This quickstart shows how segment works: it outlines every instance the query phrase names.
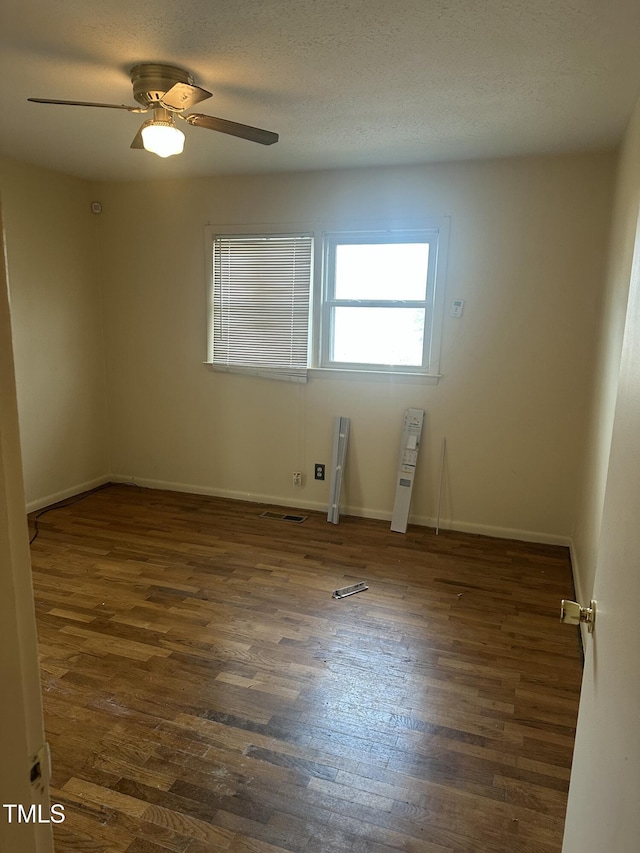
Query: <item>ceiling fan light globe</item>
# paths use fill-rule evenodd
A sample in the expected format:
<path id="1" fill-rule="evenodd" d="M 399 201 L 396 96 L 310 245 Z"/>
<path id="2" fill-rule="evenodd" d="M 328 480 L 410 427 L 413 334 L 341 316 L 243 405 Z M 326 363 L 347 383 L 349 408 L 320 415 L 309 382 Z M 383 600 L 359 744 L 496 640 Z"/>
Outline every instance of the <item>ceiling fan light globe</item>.
<path id="1" fill-rule="evenodd" d="M 185 139 L 184 133 L 169 122 L 154 121 L 143 127 L 141 132 L 144 149 L 164 158 L 182 153 Z"/>

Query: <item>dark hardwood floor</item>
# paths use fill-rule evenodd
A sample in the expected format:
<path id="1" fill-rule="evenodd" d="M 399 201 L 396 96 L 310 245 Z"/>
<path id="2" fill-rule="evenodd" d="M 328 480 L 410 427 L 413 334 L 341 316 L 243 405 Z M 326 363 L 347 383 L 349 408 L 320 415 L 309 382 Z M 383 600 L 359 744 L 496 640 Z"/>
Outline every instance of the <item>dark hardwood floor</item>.
<path id="1" fill-rule="evenodd" d="M 311 513 L 303 525 L 261 518 L 264 506 L 116 485 L 41 516 L 32 552 L 47 732 L 53 759 L 52 801 L 65 805 L 66 821 L 54 828 L 57 853 L 202 853 L 219 850 L 234 853 L 419 853 L 556 853 L 560 851 L 581 676 L 578 630 L 559 624 L 560 598 L 571 597 L 572 583 L 567 549 L 413 527 L 404 535 L 390 532 L 388 523 L 343 516 L 338 527 L 327 523 L 325 515 Z M 340 601 L 332 598 L 333 589 L 366 580 L 370 589 Z"/>

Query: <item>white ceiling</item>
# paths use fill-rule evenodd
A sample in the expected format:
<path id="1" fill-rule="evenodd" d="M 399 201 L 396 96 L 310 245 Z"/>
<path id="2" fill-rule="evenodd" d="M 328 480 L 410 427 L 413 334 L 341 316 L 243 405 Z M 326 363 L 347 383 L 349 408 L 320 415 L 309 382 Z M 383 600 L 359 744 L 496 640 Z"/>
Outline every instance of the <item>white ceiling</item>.
<path id="1" fill-rule="evenodd" d="M 317 169 L 597 149 L 618 143 L 640 90 L 640 2 L 636 0 L 409 0 L 105 0 L 3 0 L 0 15 L 0 72 L 4 90 L 0 137 L 0 153 L 90 179 L 123 179 Z M 28 96 L 133 104 L 129 68 L 142 60 L 183 65 L 214 96 L 193 110 L 276 131 L 281 140 L 270 148 L 199 128 L 183 126 L 187 137 L 183 155 L 167 160 L 129 146 L 144 117 L 122 111 L 27 103 Z"/>

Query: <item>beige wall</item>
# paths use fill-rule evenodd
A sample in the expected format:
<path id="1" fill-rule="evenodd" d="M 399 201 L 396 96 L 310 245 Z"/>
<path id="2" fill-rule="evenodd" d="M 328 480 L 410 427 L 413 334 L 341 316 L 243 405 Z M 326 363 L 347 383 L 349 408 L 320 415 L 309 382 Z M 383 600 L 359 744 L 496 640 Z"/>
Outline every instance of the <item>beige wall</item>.
<path id="1" fill-rule="evenodd" d="M 598 355 L 588 422 L 589 428 L 573 541 L 573 561 L 578 595 L 586 602 L 592 597 L 601 525 L 603 503 L 608 470 L 611 435 L 618 383 L 618 375 L 640 201 L 640 104 L 632 116 L 624 138 L 617 172 L 615 200 L 607 272 L 602 302 L 600 331 L 597 349 Z"/>
<path id="2" fill-rule="evenodd" d="M 109 474 L 105 385 L 96 218 L 90 211 L 91 192 L 87 182 L 3 159 L 0 163 L 0 186 L 4 202 L 8 265 L 25 484 L 28 507 L 41 506 L 103 480 Z"/>
<path id="3" fill-rule="evenodd" d="M 573 529 L 589 388 L 595 367 L 594 346 L 609 224 L 614 156 L 602 154 L 386 169 L 102 185 L 98 192 L 104 208 L 99 224 L 103 276 L 113 474 L 147 483 L 304 506 L 325 506 L 329 487 L 311 480 L 313 462 L 330 463 L 333 416 L 349 415 L 352 425 L 344 498 L 350 511 L 385 516 L 391 512 L 402 413 L 409 405 L 427 410 L 426 432 L 412 507 L 415 518 L 424 522 L 435 517 L 441 439 L 446 435 L 448 448 L 443 526 L 566 542 Z M 441 381 L 439 385 L 312 378 L 306 386 L 212 372 L 205 367 L 205 286 L 204 225 L 209 224 L 287 223 L 379 219 L 394 221 L 441 215 L 452 216 L 447 297 L 466 299 L 463 319 L 445 318 Z M 290 474 L 299 468 L 307 477 L 303 489 L 293 489 Z"/>

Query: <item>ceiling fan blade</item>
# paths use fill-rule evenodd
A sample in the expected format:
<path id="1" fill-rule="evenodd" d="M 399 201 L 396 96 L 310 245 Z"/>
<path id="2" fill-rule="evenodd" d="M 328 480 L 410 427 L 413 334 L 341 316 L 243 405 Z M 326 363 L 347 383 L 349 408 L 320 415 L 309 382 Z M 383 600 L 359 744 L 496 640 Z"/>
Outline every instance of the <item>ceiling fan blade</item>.
<path id="1" fill-rule="evenodd" d="M 190 108 L 196 104 L 211 97 L 213 94 L 197 86 L 182 82 L 177 82 L 162 97 L 161 102 L 166 108 L 179 111 L 185 110 Z"/>
<path id="2" fill-rule="evenodd" d="M 133 149 L 144 149 L 143 141 L 142 136 L 142 130 L 145 125 L 144 123 L 138 131 L 132 142 L 130 147 Z"/>
<path id="3" fill-rule="evenodd" d="M 276 143 L 280 137 L 277 133 L 219 118 L 202 114 L 190 114 L 183 117 L 188 123 L 197 126 L 242 138 L 251 141 L 266 145 L 270 145 Z"/>
<path id="4" fill-rule="evenodd" d="M 60 100 L 33 98 L 26 99 L 31 102 L 49 104 L 75 105 L 78 106 L 93 107 L 117 109 L 121 109 L 136 113 L 142 113 L 147 111 L 148 107 L 141 108 L 124 105 L 120 105 L 89 102 L 84 102 L 65 100 Z"/>

